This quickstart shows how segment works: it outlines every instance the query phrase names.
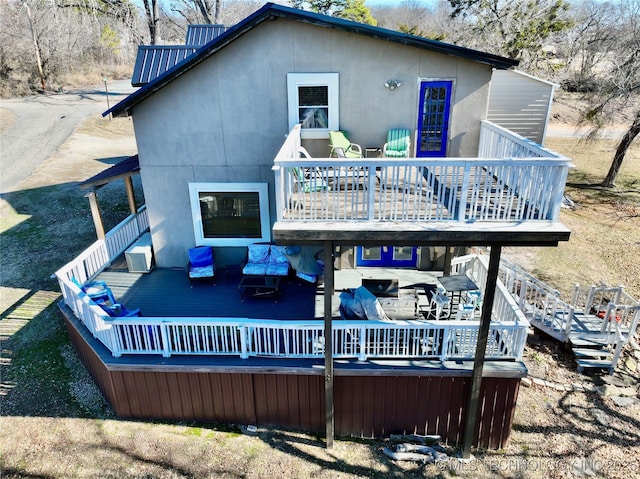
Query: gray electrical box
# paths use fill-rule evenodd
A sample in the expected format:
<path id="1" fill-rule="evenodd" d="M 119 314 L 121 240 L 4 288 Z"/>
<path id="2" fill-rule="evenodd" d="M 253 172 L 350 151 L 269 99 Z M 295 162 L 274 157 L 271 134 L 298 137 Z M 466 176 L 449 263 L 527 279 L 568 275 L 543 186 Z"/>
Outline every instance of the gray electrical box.
<path id="1" fill-rule="evenodd" d="M 150 272 L 153 266 L 153 257 L 151 236 L 150 233 L 146 233 L 124 252 L 129 272 L 144 273 Z"/>

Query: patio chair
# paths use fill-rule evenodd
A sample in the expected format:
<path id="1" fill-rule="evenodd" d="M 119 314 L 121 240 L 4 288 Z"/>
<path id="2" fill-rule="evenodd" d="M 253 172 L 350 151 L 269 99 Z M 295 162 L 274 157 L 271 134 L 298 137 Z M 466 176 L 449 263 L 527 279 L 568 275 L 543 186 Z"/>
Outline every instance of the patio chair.
<path id="1" fill-rule="evenodd" d="M 104 304 L 116 304 L 116 301 L 111 290 L 104 281 L 92 281 L 82 285 L 73 278 L 75 284 L 79 286 L 83 292 L 97 304 L 101 305 Z"/>
<path id="2" fill-rule="evenodd" d="M 342 185 L 346 188 L 360 188 L 368 179 L 366 168 L 356 168 L 342 166 L 338 167 L 325 167 L 321 170 L 317 168 L 312 169 L 308 169 L 308 171 L 296 173 L 294 168 L 294 175 L 300 175 L 303 177 L 307 176 L 303 184 L 306 186 L 311 186 L 316 189 L 303 190 L 306 192 L 323 190 L 330 191 L 332 187 L 339 189 Z M 312 158 L 308 152 L 304 147 L 299 147 L 298 151 L 302 157 L 311 159 Z M 332 186 L 328 185 L 330 181 Z"/>
<path id="3" fill-rule="evenodd" d="M 208 280 L 215 281 L 215 261 L 212 247 L 208 246 L 200 246 L 189 249 L 189 262 L 187 267 L 189 280 Z"/>
<path id="4" fill-rule="evenodd" d="M 322 176 L 321 172 L 316 168 L 310 168 L 295 167 L 291 169 L 297 184 L 299 185 L 300 190 L 306 193 L 321 191 L 331 191 L 330 187 Z M 301 158 L 306 158 L 311 159 L 311 157 L 307 150 L 303 147 L 299 147 L 298 150 Z"/>
<path id="5" fill-rule="evenodd" d="M 330 131 L 329 135 L 330 157 L 347 158 L 363 158 L 362 149 L 359 144 L 351 143 L 345 131 Z"/>
<path id="6" fill-rule="evenodd" d="M 123 304 L 119 303 L 115 303 L 110 305 L 104 304 L 100 304 L 100 307 L 111 317 L 137 317 L 142 316 L 141 309 L 130 309 L 126 308 Z"/>
<path id="7" fill-rule="evenodd" d="M 446 310 L 450 308 L 451 301 L 449 297 L 438 292 L 431 297 L 430 306 L 430 310 L 429 317 L 432 317 L 436 320 L 442 319 Z"/>
<path id="8" fill-rule="evenodd" d="M 387 140 L 383 147 L 383 156 L 385 157 L 398 158 L 409 157 L 411 138 L 410 130 L 406 129 L 392 129 L 388 131 Z"/>
<path id="9" fill-rule="evenodd" d="M 91 281 L 82 286 L 75 277 L 71 280 L 82 289 L 82 291 L 95 303 L 111 317 L 126 317 L 141 316 L 141 312 L 140 309 L 136 309 L 130 310 L 120 303 L 117 302 L 111 290 L 104 281 Z"/>
<path id="10" fill-rule="evenodd" d="M 475 310 L 476 308 L 475 303 L 460 303 L 458 306 L 458 311 L 456 315 L 456 320 L 469 319 L 473 319 Z"/>

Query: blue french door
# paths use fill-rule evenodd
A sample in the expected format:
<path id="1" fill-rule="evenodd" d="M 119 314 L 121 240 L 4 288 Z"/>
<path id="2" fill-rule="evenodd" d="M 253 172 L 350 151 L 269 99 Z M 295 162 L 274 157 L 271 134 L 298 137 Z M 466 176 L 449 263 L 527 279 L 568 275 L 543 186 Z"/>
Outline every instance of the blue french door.
<path id="1" fill-rule="evenodd" d="M 398 246 L 366 247 L 360 246 L 356 248 L 356 266 L 383 267 L 417 267 L 417 247 L 407 246 Z"/>
<path id="2" fill-rule="evenodd" d="M 417 157 L 442 157 L 446 156 L 447 147 L 448 131 L 452 85 L 452 81 L 423 81 L 420 85 L 420 97 L 418 123 L 418 130 L 417 153 Z"/>

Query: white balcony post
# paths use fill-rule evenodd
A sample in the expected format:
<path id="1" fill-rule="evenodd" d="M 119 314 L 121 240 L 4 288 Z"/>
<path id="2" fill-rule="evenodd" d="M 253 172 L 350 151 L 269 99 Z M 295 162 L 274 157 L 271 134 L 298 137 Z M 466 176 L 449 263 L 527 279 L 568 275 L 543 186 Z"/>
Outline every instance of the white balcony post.
<path id="1" fill-rule="evenodd" d="M 169 339 L 168 324 L 162 323 L 160 326 L 161 337 L 163 346 L 163 357 L 171 357 L 171 351 Z"/>
<path id="2" fill-rule="evenodd" d="M 284 176 L 282 172 L 283 168 L 275 165 L 272 168 L 275 178 L 276 207 L 277 221 L 282 221 L 284 212 L 286 206 L 285 195 L 284 188 L 285 190 L 284 180 Z"/>
<path id="3" fill-rule="evenodd" d="M 374 222 L 375 218 L 376 192 L 376 170 L 375 166 L 367 165 L 368 177 L 368 202 L 367 206 L 368 210 L 367 219 Z"/>
<path id="4" fill-rule="evenodd" d="M 450 331 L 450 327 L 445 325 L 443 329 L 441 350 L 440 359 L 441 362 L 445 362 L 448 358 L 449 354 L 448 355 L 448 350 Z"/>
<path id="5" fill-rule="evenodd" d="M 456 221 L 464 221 L 466 213 L 468 200 L 470 171 L 471 169 L 471 165 L 469 162 L 465 162 L 464 168 L 463 179 L 461 189 L 461 194 L 457 214 Z"/>
<path id="6" fill-rule="evenodd" d="M 240 332 L 241 352 L 240 357 L 242 359 L 246 359 L 249 357 L 247 344 L 248 344 L 247 338 L 248 332 L 248 328 L 244 325 L 242 325 L 238 327 L 238 328 Z"/>
<path id="7" fill-rule="evenodd" d="M 359 347 L 359 354 L 358 358 L 360 361 L 364 361 L 367 359 L 366 352 L 366 341 L 367 329 L 365 325 L 361 325 L 359 329 L 360 330 Z"/>

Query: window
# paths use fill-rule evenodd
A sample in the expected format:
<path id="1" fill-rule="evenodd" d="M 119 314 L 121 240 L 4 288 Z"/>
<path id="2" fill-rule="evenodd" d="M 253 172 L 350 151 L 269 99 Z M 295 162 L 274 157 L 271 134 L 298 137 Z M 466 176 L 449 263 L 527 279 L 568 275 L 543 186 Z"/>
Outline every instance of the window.
<path id="1" fill-rule="evenodd" d="M 239 246 L 251 244 L 257 242 L 270 242 L 270 227 L 267 183 L 190 183 L 189 188 L 192 214 L 196 244 L 200 245 L 223 246 Z"/>
<path id="2" fill-rule="evenodd" d="M 339 130 L 338 85 L 338 73 L 289 73 L 287 77 L 289 121 L 290 130 L 296 124 L 302 124 L 301 138 L 328 138 L 328 130 Z"/>

